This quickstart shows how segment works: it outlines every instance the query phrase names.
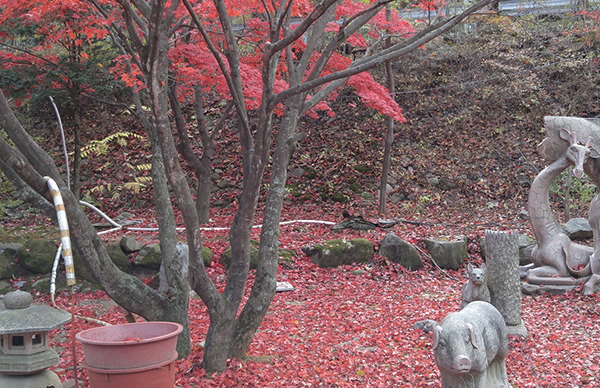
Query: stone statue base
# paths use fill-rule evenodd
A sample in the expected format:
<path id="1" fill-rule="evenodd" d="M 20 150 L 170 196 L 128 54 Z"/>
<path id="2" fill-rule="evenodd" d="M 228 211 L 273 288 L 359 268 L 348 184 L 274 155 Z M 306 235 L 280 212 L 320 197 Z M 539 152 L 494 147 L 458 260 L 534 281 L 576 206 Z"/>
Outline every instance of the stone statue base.
<path id="1" fill-rule="evenodd" d="M 552 295 L 562 295 L 568 292 L 571 292 L 581 287 L 581 285 L 540 285 L 532 284 L 525 282 L 521 282 L 521 290 L 523 294 L 530 295 L 537 295 L 545 293 Z"/>
<path id="2" fill-rule="evenodd" d="M 528 338 L 528 331 L 523 322 L 522 322 L 518 325 L 508 325 L 506 326 L 507 330 L 507 335 L 509 336 L 513 336 L 525 338 Z"/>

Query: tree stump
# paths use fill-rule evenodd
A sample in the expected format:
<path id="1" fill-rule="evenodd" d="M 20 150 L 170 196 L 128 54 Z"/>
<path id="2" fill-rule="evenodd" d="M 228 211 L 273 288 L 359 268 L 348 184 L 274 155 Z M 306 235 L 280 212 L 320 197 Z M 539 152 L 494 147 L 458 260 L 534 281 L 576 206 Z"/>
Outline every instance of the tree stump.
<path id="1" fill-rule="evenodd" d="M 517 230 L 505 231 L 496 231 L 486 230 L 485 234 L 487 278 L 487 282 L 490 293 L 491 303 L 499 310 L 505 321 L 509 335 L 527 336 L 527 330 L 524 325 L 521 318 L 521 290 L 519 268 L 519 242 Z"/>

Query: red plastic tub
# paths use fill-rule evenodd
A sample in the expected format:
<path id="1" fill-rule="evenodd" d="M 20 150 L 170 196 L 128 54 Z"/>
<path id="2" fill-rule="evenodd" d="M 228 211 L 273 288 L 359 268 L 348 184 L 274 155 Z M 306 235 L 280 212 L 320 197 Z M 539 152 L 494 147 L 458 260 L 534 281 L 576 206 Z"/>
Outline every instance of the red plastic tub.
<path id="1" fill-rule="evenodd" d="M 177 336 L 183 328 L 180 324 L 171 322 L 140 322 L 135 323 L 101 327 L 86 330 L 76 334 L 77 340 L 81 342 L 89 375 L 91 388 L 114 388 L 118 387 L 137 388 L 174 388 L 174 363 L 177 358 L 176 346 Z"/>

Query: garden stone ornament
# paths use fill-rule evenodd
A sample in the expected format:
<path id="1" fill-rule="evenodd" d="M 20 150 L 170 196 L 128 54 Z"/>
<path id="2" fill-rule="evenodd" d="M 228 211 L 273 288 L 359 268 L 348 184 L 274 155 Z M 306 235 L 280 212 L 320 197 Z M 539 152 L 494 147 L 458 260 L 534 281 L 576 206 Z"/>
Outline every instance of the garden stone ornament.
<path id="1" fill-rule="evenodd" d="M 549 189 L 553 181 L 560 173 L 568 168 L 573 166 L 573 175 L 577 178 L 581 178 L 585 172 L 597 186 L 600 181 L 600 155 L 597 150 L 600 149 L 600 127 L 597 121 L 571 117 L 550 116 L 545 118 L 545 128 L 547 136 L 538 147 L 538 151 L 550 164 L 538 174 L 531 186 L 528 203 L 530 220 L 537 244 L 531 254 L 532 264 L 523 268 L 528 283 L 539 285 L 559 285 L 564 286 L 581 284 L 589 280 L 595 282 L 600 276 L 595 276 L 590 280 L 593 270 L 600 275 L 600 266 L 596 263 L 600 257 L 600 252 L 596 254 L 594 248 L 575 243 L 566 235 L 554 217 L 549 203 Z M 595 200 L 590 206 L 590 218 L 596 249 L 600 249 L 598 242 L 600 238 L 600 200 Z M 594 292 L 594 284 L 587 284 L 583 291 L 589 294 Z"/>
<path id="2" fill-rule="evenodd" d="M 461 309 L 471 302 L 476 301 L 480 301 L 491 302 L 490 292 L 487 285 L 486 266 L 484 262 L 480 268 L 475 268 L 469 262 L 468 267 L 468 280 L 463 286 L 462 295 Z"/>
<path id="3" fill-rule="evenodd" d="M 444 318 L 440 324 L 431 320 L 420 321 L 415 324 L 415 328 L 421 329 L 426 332 L 433 332 L 433 346 L 436 364 L 441 372 L 441 388 L 465 388 L 469 387 L 484 388 L 510 388 L 506 370 L 505 360 L 508 350 L 508 341 L 506 325 L 501 314 L 492 304 L 481 301 L 474 301 L 458 312 L 451 313 Z"/>

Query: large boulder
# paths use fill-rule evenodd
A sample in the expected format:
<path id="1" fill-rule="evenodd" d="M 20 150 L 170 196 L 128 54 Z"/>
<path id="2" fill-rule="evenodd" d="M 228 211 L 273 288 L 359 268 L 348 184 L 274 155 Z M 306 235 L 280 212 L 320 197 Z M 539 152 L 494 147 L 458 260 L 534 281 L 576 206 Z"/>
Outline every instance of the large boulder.
<path id="1" fill-rule="evenodd" d="M 413 271 L 421 269 L 423 265 L 420 255 L 416 247 L 405 241 L 393 233 L 388 233 L 384 238 L 381 243 L 378 253 L 381 257 L 384 257 L 395 263 L 398 263 L 409 270 Z"/>
<path id="2" fill-rule="evenodd" d="M 161 249 L 159 243 L 153 243 L 145 246 L 139 251 L 133 262 L 137 266 L 138 266 L 154 270 L 159 270 L 161 264 L 162 258 Z"/>
<path id="3" fill-rule="evenodd" d="M 56 243 L 47 239 L 30 239 L 25 242 L 18 255 L 18 263 L 20 267 L 30 272 L 43 274 L 51 272 L 58 247 Z"/>
<path id="4" fill-rule="evenodd" d="M 311 257 L 311 261 L 320 267 L 327 268 L 336 267 L 342 265 L 349 265 L 355 263 L 366 263 L 373 259 L 374 247 L 372 242 L 368 240 L 359 238 L 351 240 L 335 239 L 327 241 L 322 245 L 302 248 L 304 253 Z"/>
<path id="5" fill-rule="evenodd" d="M 160 245 L 156 243 L 145 245 L 138 253 L 138 254 L 134 260 L 134 265 L 141 267 L 154 270 L 159 270 L 161 266 L 162 259 L 162 255 Z M 213 256 L 213 254 L 210 248 L 203 246 L 203 261 L 205 266 L 210 266 Z M 184 249 L 189 249 L 186 244 Z M 187 256 L 189 257 L 189 253 Z"/>
<path id="6" fill-rule="evenodd" d="M 92 275 L 85 264 L 76 251 L 73 251 L 73 260 L 75 272 L 76 277 L 78 281 L 82 279 L 92 283 L 96 283 L 96 279 Z"/>
<path id="7" fill-rule="evenodd" d="M 429 254 L 441 269 L 459 269 L 460 267 L 465 261 L 467 257 L 467 246 L 468 240 L 465 236 L 461 236 L 454 240 L 442 238 L 438 239 L 425 239 L 425 244 Z"/>
<path id="8" fill-rule="evenodd" d="M 135 238 L 130 236 L 123 236 L 119 242 L 120 246 L 122 250 L 125 254 L 128 254 L 139 251 L 143 248 L 143 246 L 142 242 L 141 242 Z"/>
<path id="9" fill-rule="evenodd" d="M 259 242 L 255 240 L 251 240 L 249 248 L 250 264 L 250 269 L 252 270 L 256 269 L 258 264 L 259 250 Z M 231 263 L 232 253 L 232 249 L 229 245 L 226 250 L 221 254 L 220 264 L 224 266 L 227 270 Z"/>
<path id="10" fill-rule="evenodd" d="M 593 237 L 592 229 L 587 219 L 583 218 L 572 218 L 566 223 L 562 226 L 565 233 L 573 240 L 579 240 L 588 239 Z"/>
<path id="11" fill-rule="evenodd" d="M 257 268 L 259 257 L 259 249 L 260 243 L 255 240 L 251 240 L 250 243 L 249 254 L 250 252 L 250 269 L 253 270 Z M 280 248 L 278 249 L 279 261 L 284 261 L 288 262 L 292 260 L 296 256 L 296 252 L 292 250 Z M 231 262 L 232 253 L 230 245 L 222 254 L 220 261 L 221 265 L 228 269 Z M 211 260 L 212 258 L 212 251 L 211 253 Z M 206 260 L 205 263 L 206 266 Z"/>
<path id="12" fill-rule="evenodd" d="M 22 249 L 23 245 L 19 243 L 7 243 L 3 244 L 0 244 L 0 279 L 11 279 L 16 272 L 16 266 L 14 265 L 14 261 L 21 249 Z"/>
<path id="13" fill-rule="evenodd" d="M 180 271 L 178 277 L 183 279 L 187 278 L 188 274 L 189 260 L 189 246 L 179 241 L 176 245 L 176 249 L 178 261 L 182 263 L 181 268 L 177 267 Z M 168 281 L 163 263 L 161 263 L 159 274 L 159 282 L 158 291 L 161 293 L 167 293 L 170 291 Z M 204 251 L 203 254 L 204 257 Z"/>

